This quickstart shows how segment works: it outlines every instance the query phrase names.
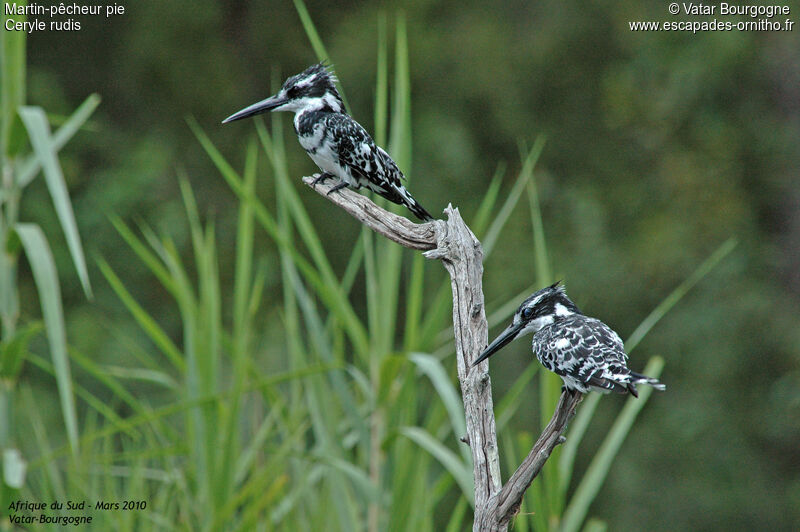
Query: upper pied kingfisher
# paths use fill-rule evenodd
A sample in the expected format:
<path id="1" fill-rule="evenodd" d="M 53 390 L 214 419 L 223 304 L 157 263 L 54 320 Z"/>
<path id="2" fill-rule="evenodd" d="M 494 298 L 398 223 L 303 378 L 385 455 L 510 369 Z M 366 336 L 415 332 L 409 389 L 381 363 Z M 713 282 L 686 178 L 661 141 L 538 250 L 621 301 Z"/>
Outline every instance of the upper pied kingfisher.
<path id="1" fill-rule="evenodd" d="M 563 287 L 557 283 L 536 292 L 525 300 L 514 314 L 512 323 L 490 344 L 473 364 L 475 366 L 515 339 L 527 333 L 533 332 L 532 350 L 539 362 L 562 378 L 566 389 L 586 393 L 591 390 L 607 393 L 611 391 L 622 393 L 629 392 L 637 398 L 636 384 L 647 384 L 664 391 L 665 386 L 656 379 L 630 371 L 626 365 L 627 356 L 621 339 L 615 332 L 601 321 L 584 315 L 568 297 Z"/>
<path id="2" fill-rule="evenodd" d="M 334 175 L 341 181 L 327 193 L 349 186 L 356 188 L 366 187 L 394 203 L 404 205 L 416 216 L 425 222 L 434 219 L 410 194 L 400 181 L 406 178 L 386 151 L 376 145 L 364 128 L 345 112 L 343 102 L 335 86 L 336 77 L 321 63 L 310 67 L 301 73 L 287 79 L 277 94 L 243 109 L 225 119 L 226 123 L 270 111 L 290 111 L 295 113 L 294 128 L 301 145 L 323 173 L 314 180 L 315 184 Z"/>

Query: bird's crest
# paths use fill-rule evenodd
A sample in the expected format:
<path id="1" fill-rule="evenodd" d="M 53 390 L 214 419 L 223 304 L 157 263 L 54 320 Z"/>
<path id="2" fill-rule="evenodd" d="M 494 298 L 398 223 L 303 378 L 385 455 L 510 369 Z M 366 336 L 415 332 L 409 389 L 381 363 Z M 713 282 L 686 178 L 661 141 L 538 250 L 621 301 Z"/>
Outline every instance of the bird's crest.
<path id="1" fill-rule="evenodd" d="M 293 87 L 302 88 L 314 85 L 321 85 L 334 91 L 338 79 L 332 70 L 332 65 L 328 65 L 325 60 L 309 67 L 302 72 L 288 78 L 283 85 L 284 90 Z"/>

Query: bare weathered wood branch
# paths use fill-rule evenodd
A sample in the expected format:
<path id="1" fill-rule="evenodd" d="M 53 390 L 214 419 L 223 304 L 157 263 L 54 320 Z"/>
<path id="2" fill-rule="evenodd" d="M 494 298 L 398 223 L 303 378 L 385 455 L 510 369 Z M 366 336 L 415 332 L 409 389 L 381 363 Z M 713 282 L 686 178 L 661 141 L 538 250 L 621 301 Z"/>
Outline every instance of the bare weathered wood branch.
<path id="1" fill-rule="evenodd" d="M 380 234 L 405 247 L 417 250 L 431 250 L 436 247 L 435 222 L 416 224 L 404 217 L 390 212 L 378 206 L 367 197 L 354 191 L 345 188 L 328 195 L 328 193 L 336 183 L 334 179 L 315 185 L 311 185 L 316 176 L 304 176 L 303 182 L 350 214 L 358 220 Z"/>
<path id="2" fill-rule="evenodd" d="M 472 364 L 488 343 L 488 328 L 485 312 L 482 287 L 483 255 L 481 244 L 463 221 L 458 210 L 449 205 L 445 210 L 448 218 L 441 231 L 437 231 L 437 248 L 424 254 L 428 259 L 441 259 L 450 276 L 453 299 L 453 324 L 457 361 L 457 369 L 465 411 L 467 437 L 473 457 L 475 512 L 476 517 L 487 509 L 487 503 L 501 488 L 501 479 L 490 377 L 485 366 L 473 368 Z"/>
<path id="3" fill-rule="evenodd" d="M 563 433 L 566 429 L 569 421 L 574 415 L 577 406 L 583 398 L 583 394 L 576 392 L 563 391 L 552 418 L 527 456 L 498 494 L 495 499 L 489 501 L 488 510 L 482 517 L 486 520 L 478 530 L 505 530 L 510 521 L 518 512 L 525 492 L 543 467 L 555 447 L 565 440 Z"/>
<path id="4" fill-rule="evenodd" d="M 471 447 L 475 485 L 475 500 L 474 531 L 506 531 L 509 522 L 518 511 L 524 494 L 549 457 L 554 447 L 563 441 L 563 433 L 581 398 L 581 394 L 563 393 L 551 420 L 524 461 L 502 489 L 490 377 L 486 361 L 473 369 L 472 364 L 489 342 L 482 287 L 483 253 L 480 243 L 460 216 L 458 209 L 449 205 L 445 210 L 448 219 L 418 224 L 381 208 L 365 196 L 346 188 L 328 195 L 332 185 L 325 183 L 311 185 L 316 176 L 302 178 L 305 183 L 373 230 L 406 247 L 424 251 L 427 258 L 441 260 L 450 276 L 453 299 L 453 320 L 458 374 L 465 411 L 467 434 L 462 440 Z"/>
<path id="5" fill-rule="evenodd" d="M 430 259 L 441 259 L 450 276 L 453 296 L 453 313 L 457 368 L 465 410 L 467 437 L 473 457 L 476 515 L 478 510 L 485 511 L 487 502 L 500 490 L 501 481 L 490 379 L 484 364 L 476 369 L 470 366 L 487 344 L 488 332 L 482 288 L 483 254 L 481 244 L 464 222 L 458 210 L 449 205 L 445 211 L 448 220 L 438 220 L 422 224 L 415 224 L 376 205 L 364 195 L 345 189 L 327 195 L 332 185 L 321 183 L 313 188 L 373 230 L 402 245 L 414 249 L 427 250 L 425 256 Z M 313 176 L 302 178 L 311 187 Z"/>

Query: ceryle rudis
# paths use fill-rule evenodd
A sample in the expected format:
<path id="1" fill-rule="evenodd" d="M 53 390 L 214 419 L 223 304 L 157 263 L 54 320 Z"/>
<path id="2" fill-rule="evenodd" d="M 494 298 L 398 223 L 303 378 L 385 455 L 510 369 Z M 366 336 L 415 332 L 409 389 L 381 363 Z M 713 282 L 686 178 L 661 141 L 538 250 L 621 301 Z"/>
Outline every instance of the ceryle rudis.
<path id="1" fill-rule="evenodd" d="M 563 287 L 556 283 L 538 291 L 524 301 L 515 313 L 511 324 L 490 344 L 473 364 L 475 366 L 518 337 L 533 331 L 532 350 L 542 365 L 562 378 L 566 389 L 586 393 L 591 390 L 607 393 L 611 391 L 622 393 L 629 392 L 637 398 L 636 384 L 647 384 L 664 391 L 665 386 L 656 379 L 631 371 L 626 365 L 627 356 L 621 339 L 613 330 L 599 320 L 584 315 L 568 297 Z"/>
<path id="2" fill-rule="evenodd" d="M 327 193 L 349 186 L 356 188 L 366 187 L 394 203 L 404 205 L 421 220 L 428 221 L 434 219 L 409 193 L 400 181 L 406 178 L 386 151 L 376 145 L 364 128 L 345 112 L 343 102 L 335 86 L 336 77 L 321 63 L 310 67 L 301 73 L 287 79 L 277 94 L 243 109 L 225 119 L 226 123 L 270 111 L 294 111 L 294 128 L 301 145 L 323 173 L 314 180 L 314 184 L 334 176 L 341 181 Z"/>

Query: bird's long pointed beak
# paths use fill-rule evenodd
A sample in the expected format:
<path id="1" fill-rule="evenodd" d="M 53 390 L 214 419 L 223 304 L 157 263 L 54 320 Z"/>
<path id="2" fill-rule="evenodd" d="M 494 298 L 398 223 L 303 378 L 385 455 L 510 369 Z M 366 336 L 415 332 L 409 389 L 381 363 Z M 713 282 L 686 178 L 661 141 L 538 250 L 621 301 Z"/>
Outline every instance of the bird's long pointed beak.
<path id="1" fill-rule="evenodd" d="M 516 324 L 512 324 L 508 327 L 493 341 L 489 345 L 476 360 L 472 364 L 473 367 L 477 365 L 486 359 L 516 338 L 524 325 L 523 323 Z"/>
<path id="2" fill-rule="evenodd" d="M 251 105 L 233 114 L 222 121 L 223 124 L 249 117 L 270 111 L 286 103 L 289 100 L 276 95 Z"/>

